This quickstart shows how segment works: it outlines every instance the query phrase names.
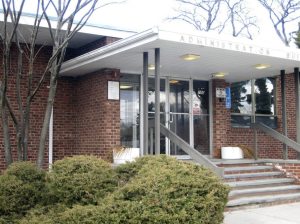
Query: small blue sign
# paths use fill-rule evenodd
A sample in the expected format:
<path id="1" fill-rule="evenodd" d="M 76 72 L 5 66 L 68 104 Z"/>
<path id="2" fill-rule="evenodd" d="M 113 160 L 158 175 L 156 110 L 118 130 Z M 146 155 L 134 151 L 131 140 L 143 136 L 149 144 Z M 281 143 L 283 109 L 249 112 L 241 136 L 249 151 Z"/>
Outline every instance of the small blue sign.
<path id="1" fill-rule="evenodd" d="M 225 98 L 226 105 L 226 109 L 230 109 L 231 107 L 231 91 L 230 87 L 226 87 L 225 91 L 226 93 L 226 100 Z"/>

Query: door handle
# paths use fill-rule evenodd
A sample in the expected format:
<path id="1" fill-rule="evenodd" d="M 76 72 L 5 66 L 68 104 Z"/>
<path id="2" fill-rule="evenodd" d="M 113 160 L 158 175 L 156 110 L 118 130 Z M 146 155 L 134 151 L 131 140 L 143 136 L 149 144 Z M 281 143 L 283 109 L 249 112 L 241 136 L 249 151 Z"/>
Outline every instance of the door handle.
<path id="1" fill-rule="evenodd" d="M 169 114 L 170 120 L 169 118 L 169 123 L 173 123 L 174 119 L 174 115 L 173 114 Z"/>

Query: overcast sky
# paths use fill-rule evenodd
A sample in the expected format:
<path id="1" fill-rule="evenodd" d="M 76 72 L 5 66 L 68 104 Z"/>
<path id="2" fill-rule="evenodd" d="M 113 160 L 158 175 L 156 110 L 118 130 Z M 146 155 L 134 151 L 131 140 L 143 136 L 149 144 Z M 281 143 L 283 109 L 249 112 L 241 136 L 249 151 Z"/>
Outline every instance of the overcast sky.
<path id="1" fill-rule="evenodd" d="M 192 26 L 177 20 L 172 22 L 166 19 L 171 17 L 175 13 L 174 9 L 178 7 L 178 6 L 175 0 L 128 0 L 124 3 L 107 6 L 101 9 L 92 17 L 90 22 L 128 29 L 139 31 L 145 30 L 157 25 L 160 25 L 167 29 L 175 29 L 181 32 L 186 32 L 196 30 Z M 261 27 L 259 33 L 255 36 L 255 40 L 273 42 L 271 43 L 283 45 L 279 38 L 276 35 L 268 18 L 267 12 L 259 5 L 255 4 L 253 0 L 248 0 L 251 8 L 257 17 Z"/>
<path id="2" fill-rule="evenodd" d="M 177 20 L 173 22 L 167 19 L 176 14 L 174 9 L 178 8 L 178 3 L 174 0 L 126 0 L 124 3 L 108 5 L 95 12 L 89 22 L 93 24 L 108 26 L 116 28 L 126 29 L 134 31 L 142 31 L 158 25 L 169 30 L 176 30 L 179 32 L 188 32 L 196 30 L 191 25 Z M 261 41 L 271 42 L 275 44 L 284 45 L 277 36 L 268 17 L 267 13 L 263 7 L 259 5 L 252 0 L 247 0 L 250 6 L 252 11 L 257 17 L 260 28 L 259 34 L 255 35 L 254 40 Z M 29 12 L 33 9 L 33 3 L 37 0 L 28 0 L 24 10 Z M 109 2 L 112 0 L 100 0 L 100 2 Z M 297 29 L 297 22 L 294 22 L 295 26 L 293 29 Z M 114 0 L 118 2 L 123 0 Z M 226 34 L 230 35 L 232 34 L 228 33 Z"/>

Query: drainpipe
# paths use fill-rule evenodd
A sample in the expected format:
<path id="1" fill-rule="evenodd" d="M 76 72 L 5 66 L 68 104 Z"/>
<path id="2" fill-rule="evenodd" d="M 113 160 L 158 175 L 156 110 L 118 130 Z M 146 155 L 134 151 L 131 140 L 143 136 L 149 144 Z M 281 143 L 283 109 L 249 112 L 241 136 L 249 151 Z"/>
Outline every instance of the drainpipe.
<path id="1" fill-rule="evenodd" d="M 51 170 L 53 162 L 53 106 L 52 108 L 50 120 L 49 127 L 49 145 L 48 160 L 49 170 Z"/>
<path id="2" fill-rule="evenodd" d="M 296 109 L 296 140 L 299 144 L 300 142 L 300 113 L 300 85 L 299 68 L 297 67 L 294 68 L 295 86 L 295 91 Z M 298 161 L 300 158 L 300 153 L 298 153 L 297 155 Z"/>
<path id="3" fill-rule="evenodd" d="M 282 129 L 283 135 L 287 137 L 288 135 L 287 128 L 287 124 L 286 107 L 286 92 L 285 75 L 285 70 L 281 70 L 280 72 L 281 80 L 281 89 L 282 111 Z M 283 159 L 288 159 L 288 149 L 287 145 L 283 143 Z"/>

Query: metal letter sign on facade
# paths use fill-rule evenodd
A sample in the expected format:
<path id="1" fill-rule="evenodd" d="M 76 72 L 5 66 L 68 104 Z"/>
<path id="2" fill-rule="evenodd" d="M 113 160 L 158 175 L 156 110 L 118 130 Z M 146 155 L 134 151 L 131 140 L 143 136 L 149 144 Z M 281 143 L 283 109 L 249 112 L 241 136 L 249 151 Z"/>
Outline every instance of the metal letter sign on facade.
<path id="1" fill-rule="evenodd" d="M 226 98 L 225 102 L 226 104 L 226 108 L 229 109 L 231 108 L 231 92 L 230 87 L 226 87 Z"/>
<path id="2" fill-rule="evenodd" d="M 108 81 L 108 100 L 119 100 L 119 82 L 117 81 Z"/>
<path id="3" fill-rule="evenodd" d="M 226 98 L 226 95 L 225 88 L 216 88 L 216 97 L 219 98 Z"/>

